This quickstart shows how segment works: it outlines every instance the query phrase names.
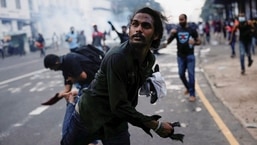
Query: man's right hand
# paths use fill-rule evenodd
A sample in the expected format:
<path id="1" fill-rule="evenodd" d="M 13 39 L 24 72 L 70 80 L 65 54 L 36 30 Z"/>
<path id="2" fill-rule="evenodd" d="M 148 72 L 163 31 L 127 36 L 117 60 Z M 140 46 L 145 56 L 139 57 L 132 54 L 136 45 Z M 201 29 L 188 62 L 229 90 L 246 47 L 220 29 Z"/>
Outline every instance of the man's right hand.
<path id="1" fill-rule="evenodd" d="M 162 122 L 161 125 L 160 129 L 159 129 L 155 132 L 161 137 L 166 138 L 170 136 L 170 135 L 174 133 L 174 129 L 171 124 L 170 122 Z"/>
<path id="2" fill-rule="evenodd" d="M 177 30 L 175 29 L 173 29 L 170 31 L 172 35 L 176 34 L 177 32 Z"/>
<path id="3" fill-rule="evenodd" d="M 161 45 L 160 43 L 160 48 L 166 48 L 168 44 L 166 43 L 162 43 Z"/>
<path id="4" fill-rule="evenodd" d="M 70 38 L 69 37 L 68 42 L 72 42 L 72 38 Z"/>
<path id="5" fill-rule="evenodd" d="M 115 29 L 113 25 L 109 20 L 108 22 L 111 26 L 111 27 L 114 32 Z"/>

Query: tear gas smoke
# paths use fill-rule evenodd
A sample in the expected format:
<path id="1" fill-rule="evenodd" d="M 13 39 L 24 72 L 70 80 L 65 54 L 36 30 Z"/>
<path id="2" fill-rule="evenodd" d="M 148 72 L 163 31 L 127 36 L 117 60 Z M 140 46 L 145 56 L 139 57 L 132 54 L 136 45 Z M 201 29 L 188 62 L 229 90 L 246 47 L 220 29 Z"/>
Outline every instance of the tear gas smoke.
<path id="1" fill-rule="evenodd" d="M 59 9 L 51 8 L 41 8 L 40 13 L 41 11 L 40 17 L 38 20 L 41 29 L 37 30 L 43 34 L 45 38 L 51 38 L 54 32 L 59 36 L 66 34 L 70 31 L 70 26 L 74 26 L 76 32 L 84 31 L 87 39 L 87 43 L 91 43 L 92 41 L 91 35 L 93 31 L 92 25 L 95 24 L 98 26 L 98 30 L 102 32 L 110 32 L 111 35 L 106 38 L 114 40 L 113 39 L 118 36 L 112 31 L 110 25 L 106 22 L 111 20 L 117 30 L 121 32 L 121 25 L 128 25 L 128 20 L 129 12 L 125 12 L 121 14 L 117 15 L 113 15 L 110 9 L 111 7 L 109 1 L 101 0 L 95 0 L 92 2 L 81 0 L 78 5 L 79 5 L 77 9 L 71 8 L 72 9 L 66 8 L 57 8 Z"/>

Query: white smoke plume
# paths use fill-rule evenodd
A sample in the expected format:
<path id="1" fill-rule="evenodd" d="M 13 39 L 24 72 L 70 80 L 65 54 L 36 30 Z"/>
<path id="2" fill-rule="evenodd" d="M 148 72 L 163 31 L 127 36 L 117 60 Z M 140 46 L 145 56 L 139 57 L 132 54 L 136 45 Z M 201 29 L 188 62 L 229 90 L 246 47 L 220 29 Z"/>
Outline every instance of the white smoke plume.
<path id="1" fill-rule="evenodd" d="M 69 32 L 71 26 L 75 26 L 75 31 L 79 31 L 84 30 L 87 39 L 87 43 L 91 43 L 92 39 L 91 36 L 93 29 L 92 25 L 97 23 L 98 30 L 102 32 L 106 31 L 106 33 L 111 32 L 111 36 L 106 37 L 112 40 L 117 37 L 116 33 L 111 31 L 110 25 L 106 21 L 111 21 L 114 25 L 118 31 L 121 31 L 121 25 L 128 25 L 128 18 L 129 12 L 125 12 L 124 14 L 120 14 L 118 17 L 113 15 L 110 9 L 110 2 L 105 0 L 97 0 L 91 1 L 79 0 L 79 7 L 76 9 L 71 8 L 71 9 L 52 8 L 46 7 L 48 8 L 41 8 L 41 17 L 38 19 L 40 27 L 39 32 L 43 34 L 45 38 L 51 38 L 54 32 L 60 36 Z"/>

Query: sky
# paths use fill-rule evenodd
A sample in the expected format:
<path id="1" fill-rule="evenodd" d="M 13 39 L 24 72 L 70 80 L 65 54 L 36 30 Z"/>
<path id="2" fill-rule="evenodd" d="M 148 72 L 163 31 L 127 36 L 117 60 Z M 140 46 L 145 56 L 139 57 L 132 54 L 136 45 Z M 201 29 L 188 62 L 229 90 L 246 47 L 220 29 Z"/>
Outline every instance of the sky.
<path id="1" fill-rule="evenodd" d="M 165 14 L 168 18 L 169 16 L 169 22 L 177 23 L 179 15 L 183 13 L 187 15 L 188 17 L 188 21 L 193 21 L 197 22 L 201 21 L 201 18 L 199 17 L 201 10 L 202 7 L 205 1 L 206 0 L 156 0 L 154 1 L 159 2 L 164 9 L 165 10 Z"/>

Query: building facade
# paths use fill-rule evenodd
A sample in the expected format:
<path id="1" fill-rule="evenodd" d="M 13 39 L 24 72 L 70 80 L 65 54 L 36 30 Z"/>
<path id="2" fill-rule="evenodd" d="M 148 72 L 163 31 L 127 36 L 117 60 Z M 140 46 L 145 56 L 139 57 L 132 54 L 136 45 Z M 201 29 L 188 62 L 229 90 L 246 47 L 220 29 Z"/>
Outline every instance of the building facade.
<path id="1" fill-rule="evenodd" d="M 257 0 L 213 0 L 213 3 L 216 10 L 216 14 L 217 12 L 218 16 L 222 16 L 223 19 L 227 19 L 234 18 L 240 13 L 245 13 L 246 17 L 249 19 L 257 18 Z"/>
<path id="2" fill-rule="evenodd" d="M 38 33 L 43 33 L 45 36 L 47 41 L 50 43 L 51 35 L 58 29 L 62 31 L 67 28 L 60 28 L 64 25 L 64 21 L 60 22 L 58 19 L 66 20 L 69 18 L 65 18 L 65 15 L 70 14 L 73 10 L 75 15 L 79 15 L 79 0 L 0 0 L 0 39 L 10 40 L 10 44 L 13 49 L 20 49 L 19 42 L 23 41 L 25 45 L 22 49 L 27 53 L 31 51 L 27 44 L 29 38 L 33 38 L 35 39 Z M 72 20 L 70 20 L 72 24 Z"/>
<path id="3" fill-rule="evenodd" d="M 27 37 L 31 34 L 30 21 L 30 17 L 29 4 L 28 0 L 0 0 L 0 38 L 3 39 L 11 39 L 11 35 L 15 41 L 13 43 L 13 47 L 19 47 L 20 41 L 25 41 Z M 22 48 L 26 49 L 27 44 L 23 43 L 26 45 Z M 30 51 L 28 50 L 23 50 L 26 51 Z"/>

